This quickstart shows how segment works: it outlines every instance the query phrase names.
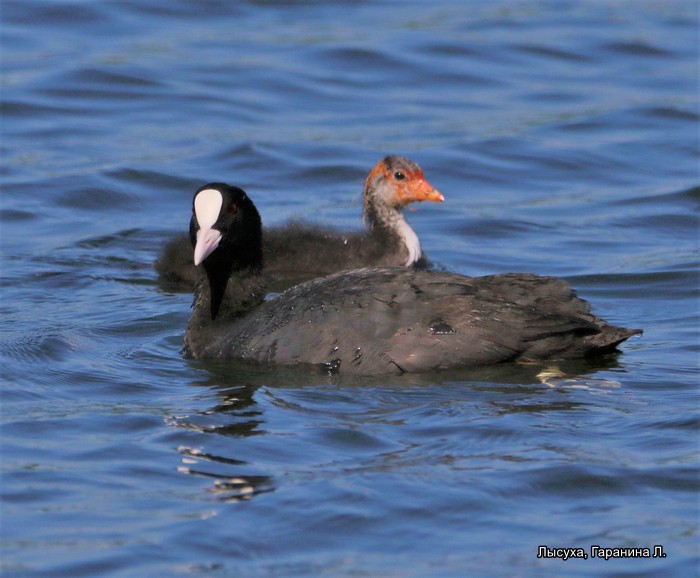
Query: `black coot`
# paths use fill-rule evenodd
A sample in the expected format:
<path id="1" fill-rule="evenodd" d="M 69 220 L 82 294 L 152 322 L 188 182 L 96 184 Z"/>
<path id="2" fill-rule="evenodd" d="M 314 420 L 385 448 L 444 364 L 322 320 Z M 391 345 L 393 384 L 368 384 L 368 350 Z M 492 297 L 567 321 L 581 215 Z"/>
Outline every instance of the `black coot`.
<path id="1" fill-rule="evenodd" d="M 199 189 L 194 196 L 190 233 L 195 263 L 203 265 L 204 272 L 195 290 L 193 311 L 184 339 L 184 353 L 193 358 L 242 359 L 271 364 L 317 364 L 343 373 L 366 374 L 432 370 L 519 361 L 582 357 L 613 350 L 620 343 L 641 331 L 612 326 L 591 313 L 589 304 L 578 297 L 565 281 L 528 274 L 507 274 L 473 278 L 455 274 L 400 267 L 369 268 L 339 273 L 300 284 L 266 302 L 262 269 L 262 228 L 257 208 L 242 189 L 215 182 Z"/>

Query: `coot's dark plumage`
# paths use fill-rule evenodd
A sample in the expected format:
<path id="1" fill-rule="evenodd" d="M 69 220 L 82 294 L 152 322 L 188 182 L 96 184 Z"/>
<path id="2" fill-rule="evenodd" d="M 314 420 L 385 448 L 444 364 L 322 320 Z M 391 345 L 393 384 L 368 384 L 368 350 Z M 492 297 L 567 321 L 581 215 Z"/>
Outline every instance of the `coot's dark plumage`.
<path id="1" fill-rule="evenodd" d="M 343 270 L 384 265 L 426 265 L 418 238 L 405 219 L 401 211 L 404 206 L 413 202 L 444 200 L 442 194 L 429 184 L 418 165 L 407 158 L 393 155 L 380 160 L 368 175 L 364 189 L 364 219 L 370 230 L 358 232 L 343 232 L 302 222 L 292 222 L 284 226 L 266 229 L 263 246 L 266 279 L 277 288 L 290 286 L 295 283 Z M 178 235 L 167 243 L 155 264 L 160 280 L 172 288 L 183 290 L 193 290 L 197 276 L 192 257 L 192 249 L 187 235 Z"/>
<path id="2" fill-rule="evenodd" d="M 398 267 L 371 268 L 339 273 L 300 284 L 267 301 L 262 277 L 261 226 L 257 210 L 243 190 L 218 183 L 208 184 L 195 193 L 190 231 L 195 263 L 202 263 L 206 274 L 196 288 L 193 312 L 184 338 L 186 355 L 196 358 L 239 359 L 281 364 L 317 364 L 345 373 L 366 374 L 430 370 L 504 362 L 580 357 L 613 350 L 619 343 L 641 331 L 611 326 L 591 313 L 588 303 L 578 298 L 567 283 L 559 279 L 526 274 L 511 274 L 472 278 L 459 275 Z"/>

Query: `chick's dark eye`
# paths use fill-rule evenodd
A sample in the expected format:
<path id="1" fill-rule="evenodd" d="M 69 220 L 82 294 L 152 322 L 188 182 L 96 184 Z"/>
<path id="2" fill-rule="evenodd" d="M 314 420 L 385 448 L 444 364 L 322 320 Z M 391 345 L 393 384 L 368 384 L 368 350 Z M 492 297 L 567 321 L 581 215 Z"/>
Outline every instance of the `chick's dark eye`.
<path id="1" fill-rule="evenodd" d="M 228 209 L 228 213 L 231 214 L 235 214 L 237 211 L 237 207 L 236 205 L 232 203 L 229 207 Z"/>
<path id="2" fill-rule="evenodd" d="M 394 174 L 394 178 L 397 180 L 403 180 L 405 179 L 405 175 L 404 173 L 400 171 L 396 171 Z"/>

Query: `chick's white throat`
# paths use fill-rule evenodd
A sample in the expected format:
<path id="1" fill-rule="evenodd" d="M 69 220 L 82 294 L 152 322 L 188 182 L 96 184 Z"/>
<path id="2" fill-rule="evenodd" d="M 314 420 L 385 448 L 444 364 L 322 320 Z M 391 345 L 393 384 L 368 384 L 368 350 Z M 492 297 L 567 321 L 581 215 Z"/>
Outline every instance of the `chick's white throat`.
<path id="1" fill-rule="evenodd" d="M 418 261 L 422 256 L 422 251 L 418 237 L 408 223 L 402 218 L 396 225 L 396 230 L 405 245 L 408 252 L 408 257 L 405 263 L 405 266 L 410 266 Z"/>

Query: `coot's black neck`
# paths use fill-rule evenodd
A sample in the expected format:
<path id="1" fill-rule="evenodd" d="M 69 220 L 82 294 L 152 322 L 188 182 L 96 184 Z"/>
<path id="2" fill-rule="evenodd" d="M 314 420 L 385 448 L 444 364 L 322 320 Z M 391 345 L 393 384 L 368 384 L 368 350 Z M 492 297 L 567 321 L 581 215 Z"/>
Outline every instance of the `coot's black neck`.
<path id="1" fill-rule="evenodd" d="M 223 318 L 238 317 L 257 305 L 264 297 L 265 292 L 262 274 L 263 265 L 261 232 L 257 230 L 241 239 L 234 235 L 224 235 L 218 248 L 202 262 L 203 273 L 195 291 L 194 315 L 205 317 L 212 321 Z"/>
<path id="2" fill-rule="evenodd" d="M 201 275 L 195 290 L 192 318 L 201 324 L 210 324 L 225 323 L 242 316 L 259 305 L 264 299 L 266 292 L 266 284 L 261 274 L 261 267 L 256 266 L 232 271 L 227 277 L 221 269 L 205 269 L 205 274 Z"/>

